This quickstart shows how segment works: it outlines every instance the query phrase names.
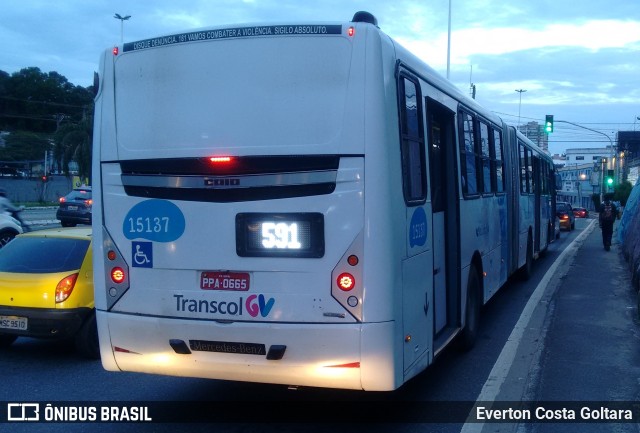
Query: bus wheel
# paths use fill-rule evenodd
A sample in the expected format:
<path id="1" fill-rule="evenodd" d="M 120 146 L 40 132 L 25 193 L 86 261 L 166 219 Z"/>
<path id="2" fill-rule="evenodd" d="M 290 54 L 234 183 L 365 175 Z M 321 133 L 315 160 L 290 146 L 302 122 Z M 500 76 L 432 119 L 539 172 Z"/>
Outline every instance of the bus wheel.
<path id="1" fill-rule="evenodd" d="M 463 351 L 467 351 L 473 348 L 477 338 L 480 320 L 480 309 L 481 299 L 480 301 L 481 286 L 479 276 L 475 266 L 471 266 L 468 280 L 467 289 L 465 315 L 465 324 L 460 336 L 460 347 Z"/>
<path id="2" fill-rule="evenodd" d="M 100 359 L 100 352 L 95 311 L 86 321 L 78 333 L 75 343 L 76 345 L 76 349 L 81 356 L 90 359 Z"/>
<path id="3" fill-rule="evenodd" d="M 527 242 L 526 251 L 526 260 L 524 266 L 520 270 L 520 276 L 522 280 L 528 280 L 531 278 L 533 269 L 533 244 L 531 234 L 529 234 Z"/>

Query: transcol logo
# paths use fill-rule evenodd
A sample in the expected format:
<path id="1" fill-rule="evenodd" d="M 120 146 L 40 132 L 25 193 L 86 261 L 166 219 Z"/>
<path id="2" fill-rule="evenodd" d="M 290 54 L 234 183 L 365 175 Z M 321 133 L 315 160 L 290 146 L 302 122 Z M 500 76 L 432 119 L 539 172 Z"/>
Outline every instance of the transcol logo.
<path id="1" fill-rule="evenodd" d="M 269 298 L 269 300 L 265 302 L 265 297 L 261 294 L 259 295 L 252 295 L 247 298 L 246 302 L 246 306 L 247 312 L 253 317 L 257 317 L 258 313 L 263 317 L 267 317 L 273 306 L 275 302 L 274 298 Z M 258 300 L 257 304 L 255 303 L 256 297 Z"/>
<path id="2" fill-rule="evenodd" d="M 184 312 L 214 314 L 236 316 L 240 316 L 244 315 L 245 311 L 252 317 L 258 317 L 258 315 L 265 318 L 269 315 L 275 303 L 275 298 L 267 298 L 262 294 L 257 295 L 253 294 L 245 298 L 239 296 L 238 300 L 224 301 L 201 299 L 190 299 L 181 294 L 174 294 L 173 296 L 176 302 L 176 308 L 177 312 Z"/>

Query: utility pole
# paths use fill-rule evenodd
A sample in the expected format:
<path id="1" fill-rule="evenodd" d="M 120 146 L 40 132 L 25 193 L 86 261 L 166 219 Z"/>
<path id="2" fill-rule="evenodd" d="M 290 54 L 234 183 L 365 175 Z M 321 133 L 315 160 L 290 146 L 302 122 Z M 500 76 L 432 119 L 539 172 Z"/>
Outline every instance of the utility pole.
<path id="1" fill-rule="evenodd" d="M 450 77 L 450 62 L 451 40 L 451 6 L 452 0 L 449 0 L 448 22 L 448 36 L 447 57 L 447 79 L 451 78 Z"/>
<path id="2" fill-rule="evenodd" d="M 528 90 L 522 89 L 516 89 L 515 91 L 519 93 L 519 107 L 518 122 L 518 126 L 520 126 L 521 109 L 522 93 L 526 92 Z"/>
<path id="3" fill-rule="evenodd" d="M 123 42 L 123 27 L 124 21 L 128 20 L 132 17 L 129 15 L 124 16 L 124 17 L 117 13 L 115 13 L 114 17 L 115 19 L 119 19 L 121 22 L 121 45 Z"/>

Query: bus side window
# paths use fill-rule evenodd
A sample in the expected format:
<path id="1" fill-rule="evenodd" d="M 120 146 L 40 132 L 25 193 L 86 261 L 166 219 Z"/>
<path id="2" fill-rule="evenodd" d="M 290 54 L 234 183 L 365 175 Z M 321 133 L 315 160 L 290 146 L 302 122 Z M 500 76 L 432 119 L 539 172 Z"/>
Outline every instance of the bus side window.
<path id="1" fill-rule="evenodd" d="M 416 205 L 422 203 L 426 200 L 426 164 L 425 159 L 424 136 L 422 122 L 422 104 L 419 92 L 419 86 L 406 76 L 402 76 L 400 92 L 401 147 L 403 185 L 405 201 L 409 205 Z"/>
<path id="2" fill-rule="evenodd" d="M 533 184 L 532 153 L 523 143 L 519 141 L 520 157 L 521 188 L 521 194 L 529 194 L 534 192 L 533 188 Z"/>
<path id="3" fill-rule="evenodd" d="M 461 139 L 459 144 L 461 160 L 461 169 L 463 192 L 465 196 L 478 194 L 478 167 L 477 160 L 479 159 L 476 153 L 474 126 L 474 117 L 469 113 L 460 110 L 459 114 L 460 130 L 460 135 Z"/>
<path id="4" fill-rule="evenodd" d="M 491 171 L 491 160 L 489 140 L 489 128 L 487 124 L 481 121 L 479 131 L 481 158 L 481 164 L 483 183 L 483 193 L 487 194 L 492 192 Z"/>
<path id="5" fill-rule="evenodd" d="M 494 168 L 492 169 L 492 173 L 495 177 L 495 186 L 494 190 L 499 193 L 504 192 L 504 169 L 502 144 L 501 135 L 501 131 L 493 128 L 492 141 L 493 150 L 492 155 L 492 161 Z"/>

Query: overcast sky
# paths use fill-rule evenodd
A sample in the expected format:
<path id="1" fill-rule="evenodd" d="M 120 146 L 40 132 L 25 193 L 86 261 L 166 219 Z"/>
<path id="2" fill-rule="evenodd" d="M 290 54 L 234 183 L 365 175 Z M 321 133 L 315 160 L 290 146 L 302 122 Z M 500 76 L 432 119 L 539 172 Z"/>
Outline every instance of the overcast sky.
<path id="1" fill-rule="evenodd" d="M 640 130 L 640 68 L 640 0 L 452 0 L 451 80 L 464 92 L 469 92 L 470 81 L 476 85 L 478 102 L 501 115 L 508 123 L 516 124 L 520 113 L 521 124 L 532 120 L 543 124 L 546 114 L 606 133 L 614 139 L 617 130 Z M 11 74 L 25 67 L 37 66 L 44 72 L 55 71 L 63 75 L 73 84 L 89 86 L 101 51 L 120 42 L 121 22 L 113 17 L 115 13 L 132 16 L 124 25 L 124 41 L 133 41 L 195 28 L 241 23 L 296 22 L 300 23 L 349 21 L 357 10 L 366 10 L 376 15 L 381 29 L 404 45 L 442 74 L 446 76 L 448 0 L 314 0 L 144 0 L 3 0 L 0 15 L 0 69 Z M 553 154 L 576 147 L 605 147 L 606 137 L 566 124 L 556 124 L 556 131 L 550 136 L 550 149 Z M 524 89 L 521 107 L 516 89 Z"/>

